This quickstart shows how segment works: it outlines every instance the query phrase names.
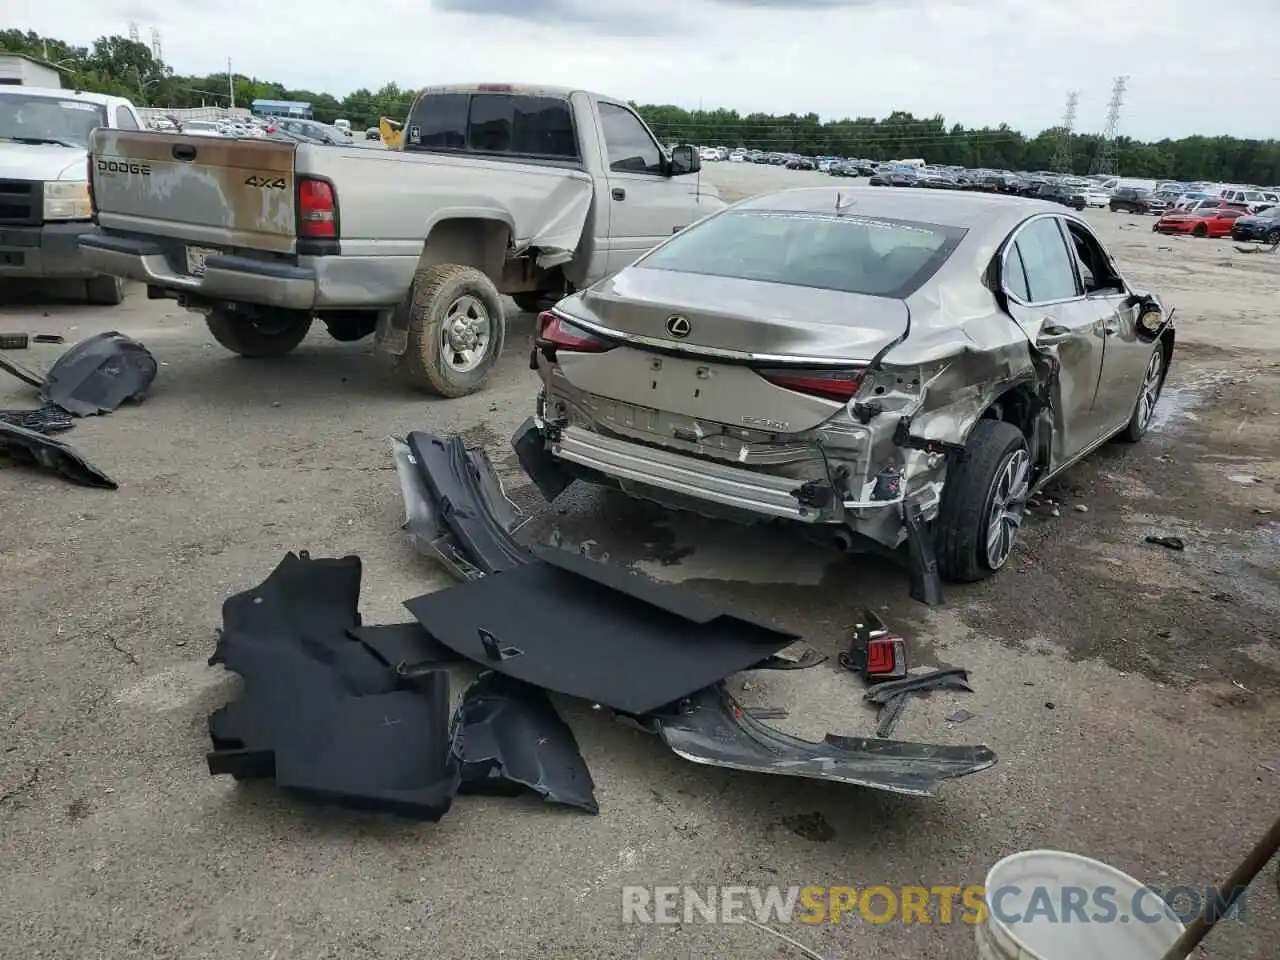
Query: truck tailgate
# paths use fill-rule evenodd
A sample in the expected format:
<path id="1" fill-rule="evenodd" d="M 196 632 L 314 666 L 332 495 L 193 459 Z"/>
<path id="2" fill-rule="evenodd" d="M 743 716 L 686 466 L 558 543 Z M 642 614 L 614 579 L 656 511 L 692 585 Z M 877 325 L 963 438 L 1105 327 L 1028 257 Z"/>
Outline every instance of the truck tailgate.
<path id="1" fill-rule="evenodd" d="M 151 132 L 99 129 L 92 136 L 90 163 L 94 200 L 100 226 L 108 231 L 117 230 L 178 239 L 215 248 L 236 248 L 293 254 L 296 242 L 294 159 L 295 143 L 252 139 L 226 139 Z"/>

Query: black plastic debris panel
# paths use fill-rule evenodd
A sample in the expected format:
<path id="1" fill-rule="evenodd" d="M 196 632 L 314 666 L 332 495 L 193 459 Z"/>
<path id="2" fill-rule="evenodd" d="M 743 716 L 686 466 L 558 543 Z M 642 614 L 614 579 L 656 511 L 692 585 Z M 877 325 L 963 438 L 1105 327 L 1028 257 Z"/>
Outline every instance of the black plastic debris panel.
<path id="1" fill-rule="evenodd" d="M 406 439 L 407 454 L 393 445 L 411 539 L 420 551 L 429 548 L 455 575 L 469 579 L 514 568 L 531 561 L 528 551 L 511 536 L 517 514 L 506 498 L 486 454 L 480 450 L 468 451 L 461 437 L 442 439 L 423 432 L 412 432 Z"/>
<path id="2" fill-rule="evenodd" d="M 454 718 L 452 753 L 461 766 L 461 792 L 506 795 L 532 791 L 549 802 L 577 807 L 594 814 L 599 810 L 594 794 L 594 786 L 571 729 L 558 714 L 545 691 L 497 673 L 486 672 L 466 690 Z"/>
<path id="3" fill-rule="evenodd" d="M 698 692 L 677 707 L 652 718 L 652 724 L 672 752 L 692 762 L 738 770 L 839 782 L 904 794 L 933 796 L 942 781 L 970 775 L 994 765 L 997 756 L 987 746 L 951 746 L 827 735 L 822 742 L 805 741 L 772 728 L 752 716 L 719 683 Z"/>
<path id="4" fill-rule="evenodd" d="M 60 440 L 5 420 L 0 420 L 0 454 L 21 463 L 30 464 L 57 474 L 77 484 L 101 489 L 116 490 L 118 486 L 116 482 L 87 460 L 68 444 Z"/>
<path id="5" fill-rule="evenodd" d="M 411 613 L 435 639 L 469 659 L 507 675 L 545 689 L 585 699 L 629 714 L 646 714 L 770 657 L 798 639 L 797 635 L 747 620 L 725 611 L 676 586 L 658 584 L 627 571 L 560 550 L 537 551 L 537 561 L 405 602 Z"/>
<path id="6" fill-rule="evenodd" d="M 76 416 L 93 416 L 113 411 L 126 401 L 142 401 L 154 380 L 158 369 L 156 361 L 147 348 L 135 340 L 117 332 L 105 332 L 81 341 L 62 354 L 45 376 L 42 386 L 42 398 Z"/>
<path id="7" fill-rule="evenodd" d="M 350 633 L 362 630 L 358 608 L 362 564 L 358 558 L 320 559 L 290 552 L 261 585 L 228 598 L 223 605 L 223 627 L 211 663 L 224 665 L 244 678 L 243 694 L 210 715 L 209 772 L 242 778 L 273 777 L 279 787 L 306 798 L 355 809 L 378 809 L 425 820 L 438 820 L 450 808 L 460 775 L 450 749 L 448 677 L 441 671 L 427 671 L 406 682 L 380 656 Z"/>

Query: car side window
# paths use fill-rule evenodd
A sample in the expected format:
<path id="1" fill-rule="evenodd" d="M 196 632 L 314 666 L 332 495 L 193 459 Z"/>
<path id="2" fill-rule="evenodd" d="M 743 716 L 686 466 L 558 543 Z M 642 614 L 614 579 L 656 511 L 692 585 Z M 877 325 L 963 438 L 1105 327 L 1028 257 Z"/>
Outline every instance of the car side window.
<path id="1" fill-rule="evenodd" d="M 121 106 L 116 108 L 116 125 L 117 129 L 128 130 L 136 130 L 140 129 L 132 114 L 127 108 Z"/>
<path id="2" fill-rule="evenodd" d="M 1100 293 L 1123 293 L 1124 287 L 1122 282 L 1111 266 L 1110 261 L 1097 238 L 1083 226 L 1073 221 L 1065 221 L 1069 235 L 1075 250 L 1086 295 Z"/>
<path id="3" fill-rule="evenodd" d="M 1021 253 L 1016 242 L 1007 249 L 1002 276 L 1003 284 L 1007 293 L 1024 303 L 1030 303 L 1031 297 Z"/>
<path id="4" fill-rule="evenodd" d="M 629 110 L 618 105 L 602 102 L 598 103 L 610 170 L 619 172 L 661 175 L 665 172 L 662 152 L 639 118 Z"/>
<path id="5" fill-rule="evenodd" d="M 1073 254 L 1068 248 L 1056 218 L 1043 216 L 1022 228 L 1017 237 L 1017 244 L 1023 263 L 1030 294 L 1030 303 L 1044 303 L 1073 298 L 1079 295 Z"/>

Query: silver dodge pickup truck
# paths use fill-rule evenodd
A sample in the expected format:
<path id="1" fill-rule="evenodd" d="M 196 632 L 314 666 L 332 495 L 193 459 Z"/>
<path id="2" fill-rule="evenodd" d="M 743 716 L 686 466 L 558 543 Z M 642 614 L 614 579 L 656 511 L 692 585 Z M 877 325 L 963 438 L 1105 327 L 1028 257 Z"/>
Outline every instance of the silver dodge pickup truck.
<path id="1" fill-rule="evenodd" d="M 481 389 L 502 349 L 506 331 L 500 294 L 510 294 L 521 309 L 536 310 L 619 270 L 674 232 L 725 206 L 713 188 L 701 180 L 699 154 L 687 145 L 666 153 L 640 117 L 624 101 L 578 90 L 483 84 L 428 88 L 418 96 L 405 122 L 402 147 L 321 145 L 264 139 L 212 139 L 169 134 L 99 130 L 91 141 L 92 194 L 99 232 L 80 241 L 85 258 L 95 269 L 144 282 L 151 297 L 169 297 L 204 315 L 215 340 L 238 355 L 280 357 L 298 346 L 316 318 L 341 342 L 376 334 L 378 346 L 395 355 L 414 385 L 451 398 Z"/>

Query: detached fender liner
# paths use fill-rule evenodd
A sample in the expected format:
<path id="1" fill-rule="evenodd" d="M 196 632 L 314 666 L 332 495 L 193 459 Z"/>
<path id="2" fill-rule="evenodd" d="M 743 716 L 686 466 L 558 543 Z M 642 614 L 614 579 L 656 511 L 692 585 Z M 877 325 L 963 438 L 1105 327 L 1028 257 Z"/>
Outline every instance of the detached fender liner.
<path id="1" fill-rule="evenodd" d="M 503 795 L 532 791 L 549 802 L 574 806 L 594 814 L 599 812 L 593 782 L 570 728 L 558 714 L 545 691 L 497 673 L 486 672 L 466 690 L 455 716 L 452 753 L 461 765 L 462 781 L 460 792 Z"/>
<path id="2" fill-rule="evenodd" d="M 7 455 L 21 462 L 25 461 L 55 473 L 79 485 L 111 490 L 119 488 L 116 482 L 82 456 L 70 445 L 60 440 L 5 420 L 0 420 L 0 455 Z"/>
<path id="3" fill-rule="evenodd" d="M 826 735 L 822 742 L 805 741 L 777 730 L 756 719 L 731 696 L 720 683 L 689 696 L 679 707 L 652 717 L 650 724 L 673 752 L 692 762 L 744 771 L 834 781 L 902 794 L 934 796 L 941 781 L 967 776 L 994 765 L 997 756 L 987 746 L 950 746 Z"/>

